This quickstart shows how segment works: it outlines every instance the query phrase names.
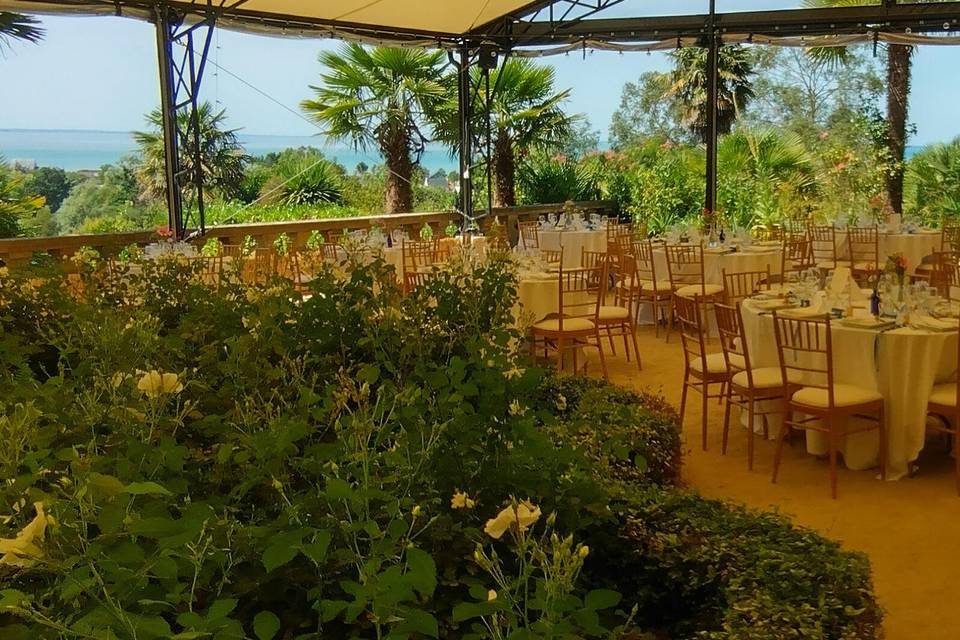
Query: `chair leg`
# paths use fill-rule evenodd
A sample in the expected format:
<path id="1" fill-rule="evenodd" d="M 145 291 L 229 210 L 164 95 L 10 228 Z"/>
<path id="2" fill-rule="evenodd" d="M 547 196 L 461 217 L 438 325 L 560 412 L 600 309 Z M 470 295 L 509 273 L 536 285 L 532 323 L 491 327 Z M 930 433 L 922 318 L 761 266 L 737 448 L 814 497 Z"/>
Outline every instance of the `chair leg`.
<path id="1" fill-rule="evenodd" d="M 614 340 L 614 336 L 612 328 L 612 325 L 606 325 L 605 327 L 607 335 L 608 340 L 611 348 L 611 355 L 616 356 L 615 344 Z"/>
<path id="2" fill-rule="evenodd" d="M 878 413 L 878 421 L 880 448 L 879 457 L 881 479 L 886 481 L 887 447 L 888 449 L 887 432 L 885 422 L 885 413 L 884 408 L 882 405 Z M 960 492 L 960 478 L 958 478 L 958 492 Z M 958 463 L 958 470 L 960 470 L 960 463 Z"/>
<path id="3" fill-rule="evenodd" d="M 688 380 L 689 380 L 687 372 L 685 372 L 683 382 L 681 399 L 679 417 L 681 432 L 683 427 L 688 390 Z"/>
<path id="4" fill-rule="evenodd" d="M 651 304 L 653 315 L 655 330 L 655 337 L 659 339 L 659 331 L 662 312 L 662 307 L 658 306 L 656 302 L 652 302 Z"/>
<path id="5" fill-rule="evenodd" d="M 721 455 L 725 455 L 727 450 L 729 431 L 729 425 L 731 409 L 732 391 L 732 387 L 728 387 L 726 395 L 726 403 L 722 433 Z"/>
<path id="6" fill-rule="evenodd" d="M 604 380 L 609 380 L 607 368 L 604 354 L 602 344 L 600 341 L 600 336 L 598 330 L 596 335 L 599 357 L 601 365 L 602 372 Z"/>
<path id="7" fill-rule="evenodd" d="M 636 327 L 631 325 L 629 328 L 632 341 L 638 369 L 642 371 L 642 367 L 641 358 L 637 341 L 636 331 Z"/>
<path id="8" fill-rule="evenodd" d="M 748 406 L 747 441 L 748 449 L 748 470 L 753 471 L 754 447 L 755 434 L 754 430 L 755 402 L 753 397 L 750 396 Z"/>
<path id="9" fill-rule="evenodd" d="M 577 346 L 578 342 L 575 338 L 572 342 L 572 357 L 573 375 L 579 375 L 578 356 L 580 348 Z"/>
<path id="10" fill-rule="evenodd" d="M 776 484 L 780 467 L 783 445 L 789 430 L 789 423 L 791 416 L 791 412 L 787 410 L 784 421 L 777 438 L 777 444 L 774 458 L 772 476 L 772 483 Z"/>
<path id="11" fill-rule="evenodd" d="M 562 373 L 564 370 L 564 365 L 563 361 L 564 357 L 565 342 L 562 338 L 558 338 L 556 343 L 557 357 L 557 366 L 558 372 Z"/>
<path id="12" fill-rule="evenodd" d="M 831 491 L 831 497 L 837 500 L 837 446 L 836 437 L 832 429 L 832 425 L 828 424 L 829 434 L 828 440 L 829 458 L 829 467 Z"/>
<path id="13" fill-rule="evenodd" d="M 702 399 L 701 403 L 702 419 L 701 429 L 702 433 L 702 450 L 707 451 L 707 445 L 708 405 L 708 400 L 709 386 L 705 379 L 702 382 Z"/>
<path id="14" fill-rule="evenodd" d="M 629 339 L 627 334 L 630 330 L 629 322 L 624 322 L 619 326 L 622 336 L 624 346 L 624 350 L 626 358 L 629 363 L 631 358 L 630 353 Z"/>

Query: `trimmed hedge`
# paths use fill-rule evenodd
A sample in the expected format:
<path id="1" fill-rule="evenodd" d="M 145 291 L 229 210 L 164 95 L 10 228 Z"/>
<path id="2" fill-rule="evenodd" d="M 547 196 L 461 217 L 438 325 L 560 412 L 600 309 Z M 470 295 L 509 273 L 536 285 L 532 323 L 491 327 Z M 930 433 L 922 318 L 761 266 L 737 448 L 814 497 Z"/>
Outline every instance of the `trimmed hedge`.
<path id="1" fill-rule="evenodd" d="M 680 449 L 678 414 L 661 396 L 631 391 L 597 380 L 547 375 L 540 387 L 542 405 L 560 402 L 557 422 L 548 427 L 556 441 L 575 446 L 590 459 L 597 480 L 607 483 L 616 526 L 592 525 L 584 532 L 588 545 L 603 551 L 585 567 L 592 586 L 614 588 L 624 594 L 625 601 L 637 601 L 639 626 L 666 634 L 669 638 L 706 638 L 710 640 L 812 638 L 839 640 L 880 638 L 882 613 L 874 597 L 868 558 L 860 553 L 848 552 L 810 529 L 798 528 L 782 515 L 752 510 L 723 501 L 705 499 L 693 492 L 669 486 L 679 481 Z"/>

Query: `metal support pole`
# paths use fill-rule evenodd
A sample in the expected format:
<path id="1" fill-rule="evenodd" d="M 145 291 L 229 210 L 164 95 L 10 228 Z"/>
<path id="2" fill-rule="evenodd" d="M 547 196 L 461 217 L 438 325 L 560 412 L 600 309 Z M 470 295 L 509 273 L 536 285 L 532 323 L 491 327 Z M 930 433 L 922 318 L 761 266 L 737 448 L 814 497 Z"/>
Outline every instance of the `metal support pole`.
<path id="1" fill-rule="evenodd" d="M 465 223 L 468 227 L 473 223 L 474 215 L 472 184 L 472 137 L 471 104 L 470 53 L 468 46 L 465 42 L 459 49 L 458 74 L 458 111 L 460 135 L 460 187 L 461 213 L 465 219 Z"/>
<path id="2" fill-rule="evenodd" d="M 707 107 L 706 166 L 706 186 L 705 209 L 712 213 L 716 210 L 717 178 L 717 156 L 718 136 L 717 123 L 718 105 L 719 49 L 721 43 L 715 28 L 715 0 L 711 0 L 708 25 L 707 44 L 708 48 L 707 63 Z"/>
<path id="3" fill-rule="evenodd" d="M 487 204 L 487 214 L 489 217 L 492 213 L 492 193 L 493 189 L 492 182 L 493 174 L 492 157 L 492 118 L 491 113 L 492 109 L 490 85 L 490 69 L 484 68 L 485 96 L 486 137 L 485 141 L 486 149 L 486 172 Z M 499 81 L 500 75 L 497 76 Z"/>
<path id="4" fill-rule="evenodd" d="M 166 194 L 169 227 L 176 239 L 182 238 L 184 231 L 182 203 L 182 196 L 178 176 L 179 170 L 178 137 L 176 114 L 174 75 L 174 68 L 171 33 L 172 27 L 169 15 L 163 5 L 157 5 L 155 11 L 155 20 L 160 86 L 162 125 L 162 135 L 164 147 Z"/>

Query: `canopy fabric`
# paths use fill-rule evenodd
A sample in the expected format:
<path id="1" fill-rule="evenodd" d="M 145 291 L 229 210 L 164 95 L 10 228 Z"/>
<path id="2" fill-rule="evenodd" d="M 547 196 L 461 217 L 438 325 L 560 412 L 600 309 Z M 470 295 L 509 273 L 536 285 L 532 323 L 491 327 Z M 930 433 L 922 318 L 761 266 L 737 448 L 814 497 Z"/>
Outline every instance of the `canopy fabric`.
<path id="1" fill-rule="evenodd" d="M 224 0 L 225 11 L 217 20 L 221 25 L 241 30 L 295 36 L 301 31 L 355 34 L 370 40 L 391 38 L 391 34 L 403 39 L 459 36 L 487 23 L 511 14 L 531 4 L 530 0 L 244 0 Z M 32 13 L 83 15 L 106 15 L 115 14 L 146 19 L 150 17 L 154 3 L 146 0 L 0 0 L 0 11 Z M 200 13 L 209 7 L 206 1 L 188 0 L 168 3 L 174 7 L 184 9 L 194 8 Z"/>

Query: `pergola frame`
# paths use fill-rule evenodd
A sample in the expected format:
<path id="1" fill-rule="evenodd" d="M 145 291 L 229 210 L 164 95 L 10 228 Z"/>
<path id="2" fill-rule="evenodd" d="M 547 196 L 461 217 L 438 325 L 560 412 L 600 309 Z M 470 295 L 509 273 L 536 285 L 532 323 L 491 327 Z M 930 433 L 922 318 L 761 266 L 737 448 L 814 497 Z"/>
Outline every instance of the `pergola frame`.
<path id="1" fill-rule="evenodd" d="M 198 95 L 213 30 L 217 24 L 233 29 L 277 35 L 335 37 L 383 44 L 447 48 L 458 71 L 458 99 L 461 142 L 459 151 L 461 212 L 467 225 L 474 223 L 473 188 L 475 169 L 484 167 L 488 201 L 491 197 L 490 129 L 489 110 L 492 96 L 489 84 L 489 65 L 483 66 L 478 85 L 472 81 L 471 68 L 484 48 L 494 48 L 504 56 L 532 47 L 582 45 L 584 49 L 600 44 L 622 45 L 649 43 L 663 50 L 665 42 L 675 41 L 677 46 L 698 46 L 708 48 L 708 112 L 706 209 L 716 208 L 716 183 L 718 52 L 726 41 L 749 42 L 754 38 L 807 38 L 872 34 L 942 34 L 960 31 L 960 2 L 897 5 L 894 0 L 884 0 L 883 5 L 829 8 L 717 13 L 712 0 L 707 14 L 648 17 L 603 18 L 596 15 L 626 0 L 537 0 L 464 33 L 435 32 L 247 10 L 243 0 L 195 3 L 166 0 L 21 0 L 18 6 L 39 12 L 75 7 L 77 12 L 96 12 L 147 18 L 155 23 L 159 58 L 169 221 L 177 239 L 190 233 L 190 221 L 184 218 L 183 193 L 192 189 L 197 206 L 196 232 L 204 233 L 203 170 L 199 155 Z M 182 169 L 178 152 L 182 139 L 193 138 L 196 153 L 192 173 Z M 481 97 L 487 107 L 487 124 L 479 137 L 474 129 L 473 106 Z M 177 125 L 177 113 L 187 109 L 189 126 L 182 132 Z M 174 44 L 184 45 L 184 56 L 174 56 Z M 194 35 L 205 29 L 199 48 Z M 473 161 L 478 150 L 482 161 Z"/>

